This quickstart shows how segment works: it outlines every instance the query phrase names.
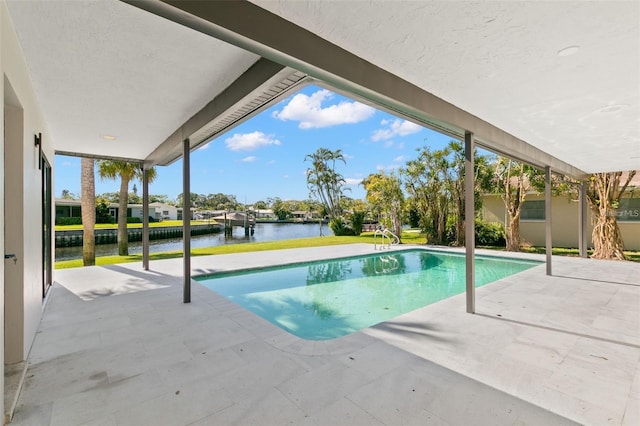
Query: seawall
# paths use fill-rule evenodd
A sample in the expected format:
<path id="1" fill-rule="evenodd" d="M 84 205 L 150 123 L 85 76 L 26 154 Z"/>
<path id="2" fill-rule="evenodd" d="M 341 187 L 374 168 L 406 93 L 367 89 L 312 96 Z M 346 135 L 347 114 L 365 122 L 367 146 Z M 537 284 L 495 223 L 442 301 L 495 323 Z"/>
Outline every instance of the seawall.
<path id="1" fill-rule="evenodd" d="M 55 235 L 56 247 L 63 247 L 82 246 L 83 242 L 83 230 L 56 230 Z M 149 239 L 153 240 L 175 238 L 180 238 L 183 234 L 183 228 L 180 226 L 169 226 L 165 227 L 149 227 Z M 110 229 L 95 229 L 94 232 L 96 245 L 117 243 L 117 229 L 114 228 Z M 195 225 L 191 224 L 191 235 L 201 235 L 222 232 L 222 225 L 218 224 L 209 224 Z M 142 227 L 138 228 L 128 228 L 128 241 L 142 241 Z"/>

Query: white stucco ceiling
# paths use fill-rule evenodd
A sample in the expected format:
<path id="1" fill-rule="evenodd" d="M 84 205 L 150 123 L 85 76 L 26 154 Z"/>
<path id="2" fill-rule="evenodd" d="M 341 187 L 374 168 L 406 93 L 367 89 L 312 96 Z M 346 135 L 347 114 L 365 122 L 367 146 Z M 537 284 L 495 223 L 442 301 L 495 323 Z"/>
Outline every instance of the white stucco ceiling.
<path id="1" fill-rule="evenodd" d="M 640 2 L 634 1 L 398 1 L 339 1 L 251 0 L 256 4 L 292 22 L 526 141 L 558 158 L 587 172 L 640 169 Z M 563 50 L 574 46 L 579 47 L 573 55 L 563 56 L 575 49 Z"/>
<path id="2" fill-rule="evenodd" d="M 119 1 L 11 1 L 7 2 L 45 118 L 57 151 L 143 160 L 176 129 L 258 60 L 258 56 L 161 18 Z M 103 135 L 115 136 L 116 140 L 104 140 Z"/>
<path id="3" fill-rule="evenodd" d="M 640 169 L 640 1 L 576 1 L 336 1 L 252 0 L 256 4 L 427 91 L 530 144 L 586 172 Z M 8 0 L 9 10 L 26 57 L 31 76 L 57 151 L 145 160 L 156 149 L 259 59 L 257 55 L 116 0 L 36 1 Z M 115 141 L 104 140 L 103 135 L 117 136 Z"/>

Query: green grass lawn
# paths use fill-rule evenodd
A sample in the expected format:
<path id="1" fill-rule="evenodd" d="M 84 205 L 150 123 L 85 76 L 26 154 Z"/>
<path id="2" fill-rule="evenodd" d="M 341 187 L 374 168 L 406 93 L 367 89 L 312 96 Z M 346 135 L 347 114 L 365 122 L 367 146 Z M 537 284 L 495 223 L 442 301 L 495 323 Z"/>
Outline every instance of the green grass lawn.
<path id="1" fill-rule="evenodd" d="M 340 237 L 332 236 L 305 238 L 288 240 L 252 243 L 248 244 L 234 244 L 203 248 L 195 248 L 191 250 L 192 256 L 199 256 L 238 253 L 295 248 L 327 246 L 354 243 L 373 243 L 373 233 L 364 233 L 359 236 L 342 236 Z M 96 265 L 109 265 L 119 263 L 142 262 L 142 254 L 134 254 L 127 256 L 105 256 L 96 258 Z M 402 237 L 404 243 L 425 243 L 426 239 L 424 234 L 416 233 L 404 233 Z M 153 253 L 150 254 L 150 260 L 156 260 L 182 257 L 182 251 L 171 251 L 173 252 Z M 82 266 L 82 259 L 59 261 L 55 263 L 55 268 L 60 269 L 73 268 Z M 381 242 L 378 238 L 377 243 Z"/>
<path id="2" fill-rule="evenodd" d="M 262 251 L 284 249 L 326 246 L 356 243 L 373 243 L 373 233 L 368 232 L 358 236 L 343 236 L 339 237 L 333 236 L 317 237 L 244 244 L 234 244 L 203 248 L 195 248 L 191 250 L 192 256 L 200 256 Z M 108 265 L 120 263 L 142 262 L 142 254 L 135 254 L 127 256 L 105 256 L 96 258 L 96 265 Z M 426 239 L 423 233 L 409 231 L 402 234 L 403 243 L 424 244 Z M 156 260 L 176 258 L 182 257 L 182 251 L 171 251 L 173 252 L 150 253 L 150 260 Z M 84 266 L 81 259 L 55 262 L 55 269 L 64 269 Z M 553 255 L 578 256 L 578 249 L 553 248 Z M 630 261 L 640 261 L 640 251 L 624 251 Z M 545 247 L 522 248 L 525 252 L 545 254 Z M 491 247 L 477 247 L 503 251 L 505 248 Z"/>
<path id="3" fill-rule="evenodd" d="M 579 257 L 579 250 L 576 248 L 559 248 L 556 247 L 552 248 L 552 255 L 558 255 L 575 257 Z M 541 254 L 546 254 L 546 247 L 524 247 L 520 250 L 523 252 Z M 624 251 L 627 260 L 638 262 L 640 262 L 640 251 Z M 500 251 L 505 251 L 505 247 L 477 247 L 479 248 L 483 248 Z M 588 250 L 588 255 L 591 255 L 592 250 Z"/>
<path id="4" fill-rule="evenodd" d="M 184 221 L 179 220 L 171 221 L 167 221 L 157 222 L 153 222 L 149 223 L 149 227 L 157 227 L 182 226 Z M 56 231 L 61 230 L 83 230 L 82 225 L 56 225 L 55 228 Z M 94 229 L 117 229 L 117 224 L 96 224 Z M 213 224 L 217 222 L 213 220 L 209 221 L 205 220 L 193 220 L 190 225 L 205 225 L 210 223 Z M 127 228 L 142 228 L 143 223 L 131 223 L 127 224 Z"/>

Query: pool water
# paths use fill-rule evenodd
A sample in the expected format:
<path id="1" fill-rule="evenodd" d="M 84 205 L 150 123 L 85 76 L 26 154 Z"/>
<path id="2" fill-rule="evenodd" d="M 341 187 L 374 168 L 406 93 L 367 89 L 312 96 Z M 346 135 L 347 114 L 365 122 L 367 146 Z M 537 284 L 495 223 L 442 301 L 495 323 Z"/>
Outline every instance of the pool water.
<path id="1" fill-rule="evenodd" d="M 400 252 L 385 253 L 253 270 L 194 277 L 201 284 L 285 330 L 301 338 L 311 340 L 322 340 L 340 337 L 463 292 L 465 288 L 465 255 L 421 250 L 408 250 Z M 541 262 L 492 257 L 476 256 L 476 288 L 535 266 Z"/>

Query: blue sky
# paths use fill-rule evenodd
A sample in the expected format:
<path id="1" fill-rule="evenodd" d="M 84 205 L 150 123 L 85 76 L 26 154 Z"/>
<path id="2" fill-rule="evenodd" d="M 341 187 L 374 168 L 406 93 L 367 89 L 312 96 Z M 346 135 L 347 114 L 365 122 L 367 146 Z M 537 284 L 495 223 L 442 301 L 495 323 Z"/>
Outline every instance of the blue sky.
<path id="1" fill-rule="evenodd" d="M 353 198 L 364 198 L 365 192 L 360 182 L 365 177 L 380 170 L 396 169 L 417 156 L 417 149 L 426 145 L 435 150 L 446 145 L 451 138 L 315 86 L 308 86 L 300 91 L 284 99 L 262 113 L 213 140 L 191 154 L 191 191 L 202 194 L 217 193 L 234 194 L 240 202 L 252 203 L 272 197 L 302 200 L 309 198 L 304 174 L 310 163 L 304 161 L 305 156 L 314 152 L 320 147 L 331 149 L 341 149 L 346 159 L 346 165 L 340 164 L 337 169 L 346 179 L 351 192 L 345 194 Z M 55 196 L 60 197 L 63 189 L 67 189 L 76 195 L 80 195 L 80 158 L 56 156 L 55 181 Z M 182 190 L 182 160 L 166 167 L 157 167 L 157 178 L 150 186 L 150 194 L 164 194 L 173 200 Z M 96 194 L 118 191 L 119 183 L 115 181 L 103 181 L 96 177 Z"/>

